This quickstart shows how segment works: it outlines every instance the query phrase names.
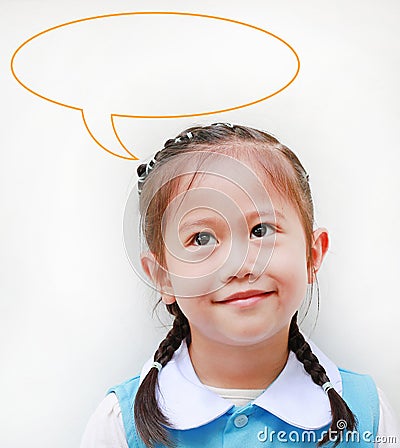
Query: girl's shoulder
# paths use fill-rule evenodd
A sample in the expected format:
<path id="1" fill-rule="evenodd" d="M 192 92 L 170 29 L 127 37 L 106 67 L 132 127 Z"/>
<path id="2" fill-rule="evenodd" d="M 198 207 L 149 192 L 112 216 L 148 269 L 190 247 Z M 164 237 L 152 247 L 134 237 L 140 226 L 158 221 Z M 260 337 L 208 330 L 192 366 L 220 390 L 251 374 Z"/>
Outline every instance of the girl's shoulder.
<path id="1" fill-rule="evenodd" d="M 114 393 L 116 396 L 121 407 L 124 408 L 133 410 L 133 404 L 135 399 L 136 393 L 139 387 L 140 383 L 140 375 L 137 375 L 117 385 L 110 388 L 107 392 L 107 394 Z M 130 415 L 127 417 L 129 418 L 132 416 Z"/>
<path id="2" fill-rule="evenodd" d="M 380 398 L 377 387 L 374 380 L 370 375 L 356 372 L 346 369 L 338 367 L 342 382 L 342 397 L 350 408 L 357 416 L 359 423 L 371 421 L 374 429 L 374 434 L 376 434 L 378 429 L 380 416 Z"/>
<path id="3" fill-rule="evenodd" d="M 398 418 L 385 393 L 376 384 L 373 378 L 369 374 L 365 374 L 338 367 L 342 379 L 343 393 L 343 397 L 352 410 L 357 409 L 356 412 L 359 422 L 363 422 L 367 419 L 372 417 L 374 424 L 374 430 L 378 428 L 377 432 L 376 443 L 376 447 L 384 446 L 388 448 L 393 446 L 399 446 L 400 438 L 400 427 Z"/>
<path id="4" fill-rule="evenodd" d="M 342 382 L 343 395 L 359 392 L 360 393 L 366 393 L 368 397 L 377 397 L 378 393 L 376 385 L 374 380 L 371 375 L 357 372 L 347 369 L 338 366 L 338 370 L 340 374 Z"/>
<path id="5" fill-rule="evenodd" d="M 108 394 L 112 392 L 116 393 L 116 391 L 122 392 L 126 392 L 130 394 L 133 392 L 137 391 L 140 381 L 140 375 L 136 375 L 136 376 L 130 378 L 110 388 L 107 393 Z"/>
<path id="6" fill-rule="evenodd" d="M 110 388 L 106 394 L 111 395 L 115 394 L 119 408 L 122 410 L 121 415 L 126 438 L 129 446 L 143 446 L 137 436 L 134 423 L 134 413 L 133 415 L 135 397 L 140 384 L 140 375 L 137 375 L 117 385 Z"/>

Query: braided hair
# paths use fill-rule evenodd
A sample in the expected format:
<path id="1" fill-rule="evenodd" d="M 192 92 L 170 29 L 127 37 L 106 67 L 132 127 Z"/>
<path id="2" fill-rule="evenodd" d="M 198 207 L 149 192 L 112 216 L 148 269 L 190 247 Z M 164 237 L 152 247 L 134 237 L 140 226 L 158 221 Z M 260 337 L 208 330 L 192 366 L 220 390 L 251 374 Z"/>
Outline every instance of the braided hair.
<path id="1" fill-rule="evenodd" d="M 161 443 L 170 447 L 171 444 L 166 431 L 161 425 L 166 425 L 170 424 L 159 408 L 156 398 L 155 391 L 157 386 L 158 370 L 152 367 L 141 384 L 136 395 L 134 409 L 134 417 L 137 425 L 137 429 L 146 446 L 151 447 L 153 443 Z M 188 321 L 178 306 L 176 302 L 166 306 L 169 313 L 175 316 L 174 322 L 172 327 L 165 338 L 160 344 L 154 356 L 154 361 L 160 363 L 162 367 L 168 363 L 185 338 L 190 342 L 190 330 Z"/>
<path id="2" fill-rule="evenodd" d="M 311 377 L 314 383 L 322 387 L 326 383 L 330 381 L 324 368 L 320 363 L 318 359 L 312 351 L 310 345 L 306 342 L 304 337 L 299 330 L 297 323 L 297 311 L 291 321 L 289 332 L 289 349 L 295 353 L 297 359 L 302 363 L 305 370 Z M 339 420 L 343 420 L 347 423 L 346 427 L 351 431 L 355 430 L 357 423 L 356 418 L 346 403 L 333 387 L 326 391 L 330 402 L 332 419 L 329 430 L 318 444 L 319 446 L 330 441 L 332 437 L 330 437 L 330 431 L 334 434 L 338 434 L 337 430 L 340 429 Z M 340 438 L 338 436 L 334 445 L 335 447 L 339 442 Z M 343 433 L 341 429 L 339 434 Z"/>
<path id="3" fill-rule="evenodd" d="M 308 174 L 295 154 L 270 134 L 248 127 L 219 122 L 209 126 L 198 126 L 189 128 L 181 133 L 174 139 L 167 140 L 162 150 L 158 151 L 150 162 L 139 165 L 137 169 L 140 200 L 141 228 L 150 251 L 155 255 L 161 266 L 165 266 L 165 262 L 161 219 L 177 188 L 177 181 L 185 156 L 192 162 L 195 149 L 209 152 L 222 151 L 242 153 L 244 144 L 253 158 L 260 163 L 273 186 L 286 197 L 295 207 L 302 222 L 306 239 L 307 253 L 307 264 L 311 278 L 316 279 L 311 252 L 314 214 Z M 158 369 L 151 368 L 139 387 L 134 403 L 134 416 L 138 432 L 147 447 L 152 448 L 158 443 L 171 447 L 175 446 L 164 426 L 172 426 L 160 409 L 156 397 L 156 389 L 158 385 Z M 321 387 L 327 383 L 329 379 L 325 370 L 299 330 L 296 311 L 292 318 L 289 329 L 288 347 L 294 353 L 314 382 Z M 172 328 L 159 346 L 154 356 L 154 361 L 165 366 L 185 339 L 188 346 L 191 342 L 190 326 L 188 321 L 176 302 L 166 305 L 169 313 L 174 316 Z M 327 392 L 330 403 L 332 419 L 329 430 L 318 444 L 320 446 L 334 439 L 334 447 L 339 443 L 343 430 L 338 424 L 339 420 L 345 421 L 347 430 L 352 431 L 357 427 L 357 419 L 340 395 L 331 387 Z"/>

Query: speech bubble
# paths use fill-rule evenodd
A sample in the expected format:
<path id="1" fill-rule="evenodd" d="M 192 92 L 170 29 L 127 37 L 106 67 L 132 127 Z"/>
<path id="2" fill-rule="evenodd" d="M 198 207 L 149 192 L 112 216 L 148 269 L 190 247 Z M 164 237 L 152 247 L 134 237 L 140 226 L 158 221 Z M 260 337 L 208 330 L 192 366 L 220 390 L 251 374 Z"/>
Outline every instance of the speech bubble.
<path id="1" fill-rule="evenodd" d="M 89 134 L 100 147 L 112 155 L 129 160 L 139 160 L 122 142 L 116 128 L 115 118 L 165 119 L 195 117 L 222 113 L 248 107 L 269 99 L 286 89 L 298 76 L 301 61 L 293 47 L 280 37 L 262 28 L 229 18 L 186 12 L 158 11 L 137 11 L 90 17 L 64 23 L 45 30 L 31 37 L 18 47 L 11 59 L 11 72 L 22 87 L 37 96 L 57 105 L 80 111 L 85 126 Z"/>

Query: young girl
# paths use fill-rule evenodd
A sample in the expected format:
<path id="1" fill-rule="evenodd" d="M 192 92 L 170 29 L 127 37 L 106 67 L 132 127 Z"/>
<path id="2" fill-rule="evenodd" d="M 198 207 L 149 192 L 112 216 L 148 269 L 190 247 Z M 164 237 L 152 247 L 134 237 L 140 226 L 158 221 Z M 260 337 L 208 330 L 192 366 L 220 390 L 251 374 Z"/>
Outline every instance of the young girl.
<path id="1" fill-rule="evenodd" d="M 151 161 L 138 167 L 141 223 L 147 249 L 141 255 L 142 267 L 161 295 L 161 299 L 174 317 L 173 327 L 139 375 L 111 389 L 89 421 L 80 448 L 208 447 L 325 446 L 383 447 L 400 446 L 400 439 L 394 416 L 383 394 L 375 385 L 371 377 L 339 368 L 310 341 L 305 340 L 297 325 L 298 309 L 313 289 L 317 272 L 328 249 L 328 234 L 324 228 L 313 229 L 313 206 L 307 174 L 295 154 L 269 134 L 247 127 L 218 122 L 210 126 L 189 128 L 167 142 Z"/>

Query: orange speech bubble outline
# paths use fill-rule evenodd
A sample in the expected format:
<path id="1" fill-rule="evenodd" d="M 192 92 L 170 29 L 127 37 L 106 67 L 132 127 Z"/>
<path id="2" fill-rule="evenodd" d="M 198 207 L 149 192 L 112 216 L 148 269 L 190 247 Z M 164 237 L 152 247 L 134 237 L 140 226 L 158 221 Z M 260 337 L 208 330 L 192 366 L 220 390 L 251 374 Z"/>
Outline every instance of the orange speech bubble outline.
<path id="1" fill-rule="evenodd" d="M 117 157 L 128 160 L 140 160 L 130 152 L 125 146 L 121 140 L 115 128 L 114 117 L 151 119 L 158 118 L 182 118 L 202 116 L 216 114 L 241 109 L 261 102 L 276 95 L 284 90 L 294 81 L 298 74 L 300 69 L 300 59 L 293 47 L 280 37 L 268 31 L 256 26 L 243 22 L 227 18 L 203 14 L 185 12 L 165 11 L 142 11 L 138 12 L 133 12 L 117 13 L 91 17 L 80 19 L 55 26 L 41 32 L 33 36 L 20 45 L 14 53 L 11 59 L 11 71 L 14 77 L 19 84 L 31 93 L 43 99 L 58 105 L 81 111 L 83 121 L 88 133 L 97 144 L 103 149 L 109 153 Z M 19 51 L 32 40 L 44 34 L 59 28 L 86 21 L 120 16 L 139 15 L 174 15 L 189 16 L 220 20 L 245 26 L 264 33 L 277 39 L 289 48 L 295 56 L 297 61 L 297 68 L 295 74 L 288 83 L 278 90 L 268 95 L 257 100 L 233 107 L 217 110 L 198 113 L 174 115 L 134 115 L 110 114 L 112 129 L 118 141 L 122 147 L 131 157 L 122 156 L 111 151 L 104 146 L 97 140 L 88 127 L 83 109 L 56 101 L 46 97 L 32 90 L 19 79 L 14 70 L 14 60 Z"/>

